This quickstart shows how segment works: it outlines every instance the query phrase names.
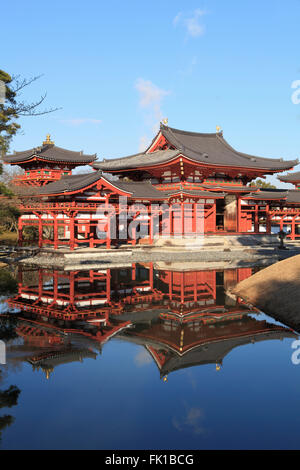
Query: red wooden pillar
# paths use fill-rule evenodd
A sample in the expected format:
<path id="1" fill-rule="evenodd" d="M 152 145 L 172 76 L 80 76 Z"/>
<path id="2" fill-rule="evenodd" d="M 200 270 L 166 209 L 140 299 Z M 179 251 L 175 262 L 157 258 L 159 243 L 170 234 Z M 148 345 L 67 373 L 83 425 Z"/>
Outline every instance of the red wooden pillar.
<path id="1" fill-rule="evenodd" d="M 153 217 L 151 209 L 151 206 L 148 206 L 149 226 L 149 243 L 152 244 L 153 244 Z"/>
<path id="2" fill-rule="evenodd" d="M 295 216 L 292 217 L 291 230 L 291 239 L 294 240 L 295 240 Z"/>
<path id="3" fill-rule="evenodd" d="M 280 229 L 282 232 L 283 228 L 283 222 L 284 216 L 281 216 L 280 223 Z"/>
<path id="4" fill-rule="evenodd" d="M 259 232 L 259 223 L 258 210 L 258 206 L 256 203 L 255 208 L 255 215 L 254 226 L 254 230 L 255 232 Z"/>
<path id="5" fill-rule="evenodd" d="M 22 246 L 23 242 L 23 224 L 21 216 L 20 216 L 18 220 L 18 245 L 21 246 Z"/>
<path id="6" fill-rule="evenodd" d="M 74 238 L 75 234 L 74 219 L 74 215 L 75 214 L 71 213 L 69 215 L 69 224 L 70 240 L 69 245 L 71 250 L 74 250 L 75 241 Z"/>
<path id="7" fill-rule="evenodd" d="M 53 230 L 54 234 L 53 235 L 54 245 L 54 249 L 57 249 L 58 247 L 58 227 L 57 218 L 57 214 L 53 214 Z"/>
<path id="8" fill-rule="evenodd" d="M 169 231 L 170 237 L 173 233 L 173 215 L 172 204 L 170 204 L 169 207 Z"/>
<path id="9" fill-rule="evenodd" d="M 271 222 L 270 215 L 269 204 L 267 204 L 266 207 L 266 231 L 267 233 L 271 233 Z"/>
<path id="10" fill-rule="evenodd" d="M 40 214 L 38 215 L 39 219 L 38 227 L 39 235 L 39 247 L 41 248 L 43 245 L 43 234 L 42 219 L 42 215 Z"/>
<path id="11" fill-rule="evenodd" d="M 136 227 L 134 223 L 136 219 L 136 215 L 135 213 L 132 219 L 132 232 L 131 230 L 132 236 L 132 245 L 135 246 L 137 242 L 136 239 Z"/>
<path id="12" fill-rule="evenodd" d="M 241 200 L 238 196 L 237 199 L 237 231 L 238 233 L 242 231 L 241 228 L 242 228 L 241 217 Z"/>
<path id="13" fill-rule="evenodd" d="M 184 204 L 185 203 L 181 202 L 181 229 L 182 231 L 181 236 L 184 237 L 185 232 L 184 215 Z"/>
<path id="14" fill-rule="evenodd" d="M 94 247 L 94 234 L 92 222 L 92 220 L 90 217 L 89 224 L 89 247 L 92 248 Z M 90 216 L 91 218 L 91 213 Z"/>
<path id="15" fill-rule="evenodd" d="M 106 234 L 107 234 L 106 239 L 106 248 L 109 249 L 110 249 L 111 245 L 111 235 L 110 218 L 110 214 L 107 215 L 107 219 Z"/>
<path id="16" fill-rule="evenodd" d="M 192 208 L 192 230 L 193 234 L 196 234 L 196 229 L 197 213 L 197 203 L 193 203 Z"/>

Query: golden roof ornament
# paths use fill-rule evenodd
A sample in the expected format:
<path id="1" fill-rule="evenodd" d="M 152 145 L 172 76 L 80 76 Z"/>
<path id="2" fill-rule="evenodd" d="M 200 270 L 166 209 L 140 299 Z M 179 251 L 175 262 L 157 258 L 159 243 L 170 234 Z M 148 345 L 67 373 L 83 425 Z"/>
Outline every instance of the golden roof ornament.
<path id="1" fill-rule="evenodd" d="M 54 145 L 54 143 L 55 142 L 51 141 L 50 136 L 51 138 L 50 134 L 48 134 L 46 135 L 46 139 L 47 140 L 43 141 L 43 145 Z"/>
<path id="2" fill-rule="evenodd" d="M 168 124 L 168 118 L 163 118 L 162 121 L 162 122 L 166 127 Z"/>

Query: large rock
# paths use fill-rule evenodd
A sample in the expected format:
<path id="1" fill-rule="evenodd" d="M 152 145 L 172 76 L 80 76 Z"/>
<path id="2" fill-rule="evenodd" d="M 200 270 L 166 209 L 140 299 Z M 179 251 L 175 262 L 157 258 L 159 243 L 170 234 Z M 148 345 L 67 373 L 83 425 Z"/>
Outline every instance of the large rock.
<path id="1" fill-rule="evenodd" d="M 300 331 L 300 255 L 298 255 L 276 263 L 260 271 L 236 285 L 232 292 L 236 295 L 255 306 L 267 314 L 299 331 Z"/>

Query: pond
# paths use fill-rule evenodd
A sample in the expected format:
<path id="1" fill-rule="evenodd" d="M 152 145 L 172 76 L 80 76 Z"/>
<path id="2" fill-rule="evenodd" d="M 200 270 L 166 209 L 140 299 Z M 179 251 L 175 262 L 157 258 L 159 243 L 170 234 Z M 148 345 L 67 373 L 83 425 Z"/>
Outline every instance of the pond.
<path id="1" fill-rule="evenodd" d="M 19 266 L 12 276 L 17 282 L 17 290 L 1 299 L 0 338 L 5 348 L 0 367 L 0 449 L 9 449 L 287 449 L 300 447 L 300 366 L 297 359 L 297 333 L 232 296 L 231 290 L 238 282 L 248 277 L 258 269 L 254 266 L 220 270 L 216 269 L 195 270 L 179 264 L 147 263 L 120 269 L 97 269 L 85 271 L 67 271 Z"/>

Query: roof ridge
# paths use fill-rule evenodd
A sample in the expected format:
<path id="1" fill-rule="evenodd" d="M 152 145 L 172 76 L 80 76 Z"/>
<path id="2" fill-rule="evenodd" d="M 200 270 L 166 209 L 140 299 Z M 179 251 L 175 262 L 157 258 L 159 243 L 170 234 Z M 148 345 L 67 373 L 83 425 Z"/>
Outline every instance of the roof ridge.
<path id="1" fill-rule="evenodd" d="M 219 134 L 217 133 L 203 133 L 191 131 L 187 131 L 175 128 L 174 128 L 161 124 L 161 129 L 166 130 L 168 130 L 172 132 L 175 131 L 182 134 L 187 135 L 197 135 L 211 137 L 215 137 Z"/>
<path id="2" fill-rule="evenodd" d="M 82 156 L 87 156 L 91 157 L 92 156 L 96 156 L 96 153 L 92 154 L 85 154 L 81 149 L 80 151 L 65 149 L 65 148 L 54 145 L 46 145 L 42 147 L 42 151 L 45 147 L 47 149 L 45 150 L 56 149 L 61 150 L 67 153 L 74 153 L 78 154 Z"/>
<path id="3" fill-rule="evenodd" d="M 228 148 L 240 156 L 249 160 L 255 159 L 262 160 L 278 162 L 284 162 L 285 160 L 282 158 L 262 157 L 241 152 L 237 150 L 228 143 L 226 139 L 224 139 L 223 135 L 221 135 L 217 134 L 216 137 Z M 297 161 L 299 160 L 286 160 L 286 163 L 287 162 L 291 161 L 292 162 Z"/>

